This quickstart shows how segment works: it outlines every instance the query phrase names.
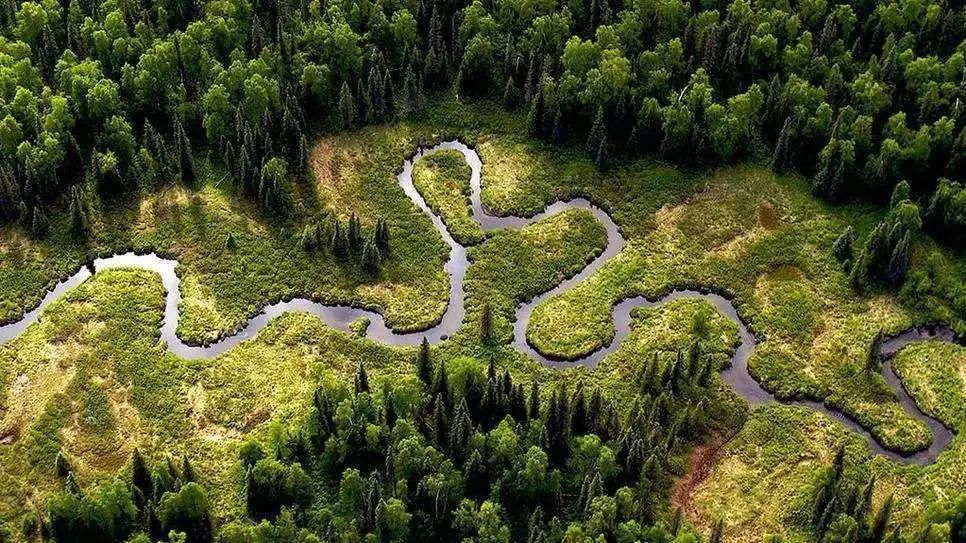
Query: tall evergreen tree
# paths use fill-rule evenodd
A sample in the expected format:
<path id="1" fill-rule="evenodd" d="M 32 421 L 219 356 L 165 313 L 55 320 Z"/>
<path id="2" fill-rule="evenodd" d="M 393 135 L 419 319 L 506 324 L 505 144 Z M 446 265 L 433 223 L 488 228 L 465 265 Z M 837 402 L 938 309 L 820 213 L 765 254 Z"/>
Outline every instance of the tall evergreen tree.
<path id="1" fill-rule="evenodd" d="M 421 344 L 417 359 L 418 375 L 421 381 L 428 387 L 433 383 L 433 373 L 432 362 L 430 358 L 430 348 L 428 340 L 424 337 Z"/>

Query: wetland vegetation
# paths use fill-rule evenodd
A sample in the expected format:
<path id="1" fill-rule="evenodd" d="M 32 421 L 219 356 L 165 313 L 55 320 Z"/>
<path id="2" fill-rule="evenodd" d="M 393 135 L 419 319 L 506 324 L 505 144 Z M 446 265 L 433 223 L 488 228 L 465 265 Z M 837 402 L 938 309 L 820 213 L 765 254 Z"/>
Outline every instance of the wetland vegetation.
<path id="1" fill-rule="evenodd" d="M 720 543 L 762 541 L 867 543 L 966 542 L 966 289 L 963 90 L 966 12 L 958 3 L 929 0 L 775 2 L 692 0 L 258 1 L 10 0 L 0 10 L 0 325 L 16 324 L 41 303 L 47 289 L 86 266 L 96 273 L 44 304 L 38 318 L 0 343 L 0 541 L 236 542 L 389 541 Z M 293 298 L 356 309 L 349 323 L 288 311 L 231 347 L 201 358 L 177 356 L 158 333 L 167 322 L 185 345 L 205 346 L 233 336 L 267 306 Z M 171 323 L 164 283 L 148 269 L 93 267 L 94 259 L 132 251 L 175 261 L 180 297 Z M 417 150 L 455 139 L 469 145 L 483 163 L 478 195 L 471 166 L 460 151 L 440 150 L 414 161 L 411 180 L 428 213 L 406 192 L 396 174 Z M 746 368 L 765 396 L 798 403 L 751 403 L 721 375 L 746 345 L 744 326 L 755 336 Z M 626 322 L 614 322 L 614 307 L 631 298 L 658 299 L 680 287 L 722 293 L 741 321 L 702 297 L 632 308 Z M 882 348 L 897 333 L 938 324 L 948 338 L 914 340 L 893 353 Z M 952 432 L 949 443 L 917 464 L 906 457 L 933 445 L 930 417 Z M 454 249 L 466 250 L 466 273 L 456 301 L 449 268 Z M 419 344 L 459 304 L 452 330 Z M 567 363 L 612 348 L 591 368 Z M 382 331 L 406 339 L 396 346 L 374 339 Z"/>

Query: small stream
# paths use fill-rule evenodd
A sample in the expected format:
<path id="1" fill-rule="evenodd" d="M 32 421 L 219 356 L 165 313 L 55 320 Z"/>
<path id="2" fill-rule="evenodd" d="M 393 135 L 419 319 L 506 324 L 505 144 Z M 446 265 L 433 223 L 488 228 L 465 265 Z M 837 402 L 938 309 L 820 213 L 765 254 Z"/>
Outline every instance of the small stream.
<path id="1" fill-rule="evenodd" d="M 235 333 L 209 345 L 188 345 L 176 333 L 181 298 L 180 279 L 176 273 L 177 261 L 150 254 L 125 253 L 94 260 L 47 292 L 40 304 L 17 321 L 0 327 L 0 345 L 14 339 L 39 318 L 47 305 L 101 270 L 116 268 L 139 268 L 153 271 L 161 277 L 166 293 L 161 339 L 173 353 L 188 359 L 216 357 L 242 342 L 255 337 L 274 318 L 288 312 L 311 313 L 333 328 L 348 332 L 351 322 L 363 317 L 371 320 L 365 337 L 390 345 L 416 345 L 425 338 L 432 342 L 438 342 L 453 334 L 462 325 L 465 315 L 464 277 L 469 265 L 466 248 L 455 241 L 440 217 L 433 212 L 413 185 L 412 174 L 414 164 L 427 155 L 445 149 L 456 150 L 462 154 L 471 168 L 471 205 L 473 218 L 486 230 L 523 227 L 571 208 L 580 208 L 590 212 L 605 226 L 608 242 L 604 250 L 577 274 L 517 308 L 513 340 L 516 349 L 545 364 L 559 367 L 577 365 L 593 367 L 614 351 L 630 331 L 632 308 L 658 305 L 680 298 L 703 298 L 738 325 L 740 342 L 721 378 L 752 406 L 779 401 L 748 373 L 748 361 L 756 346 L 756 339 L 739 315 L 732 301 L 719 294 L 678 288 L 658 299 L 632 297 L 617 303 L 612 310 L 616 334 L 609 344 L 580 359 L 564 361 L 550 359 L 535 350 L 526 340 L 526 331 L 533 309 L 544 300 L 568 290 L 591 275 L 624 248 L 625 241 L 618 227 L 605 211 L 583 198 L 555 202 L 533 217 L 497 216 L 489 214 L 482 204 L 482 162 L 475 150 L 458 141 L 448 141 L 429 148 L 419 148 L 403 165 L 397 174 L 397 179 L 404 192 L 429 219 L 450 249 L 444 268 L 450 277 L 450 294 L 448 306 L 439 322 L 427 330 L 409 333 L 396 333 L 386 325 L 383 316 L 376 312 L 346 305 L 326 305 L 301 297 L 268 305 Z M 874 453 L 902 462 L 921 464 L 932 462 L 954 437 L 953 432 L 937 420 L 923 413 L 906 391 L 891 366 L 892 356 L 910 342 L 931 339 L 955 342 L 957 338 L 948 326 L 915 328 L 889 338 L 882 344 L 883 375 L 906 411 L 929 426 L 934 436 L 930 447 L 911 455 L 903 455 L 883 448 L 866 429 L 841 412 L 816 401 L 798 400 L 783 403 L 809 407 L 837 420 L 866 439 Z"/>

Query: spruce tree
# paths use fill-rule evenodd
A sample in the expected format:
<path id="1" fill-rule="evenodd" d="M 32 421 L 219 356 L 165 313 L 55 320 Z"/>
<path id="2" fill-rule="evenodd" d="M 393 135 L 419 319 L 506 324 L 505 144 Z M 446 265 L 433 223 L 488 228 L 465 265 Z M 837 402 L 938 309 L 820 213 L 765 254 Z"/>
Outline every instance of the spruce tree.
<path id="1" fill-rule="evenodd" d="M 432 390 L 433 395 L 441 397 L 447 405 L 451 405 L 451 400 L 445 361 L 441 361 L 437 367 Z"/>
<path id="2" fill-rule="evenodd" d="M 540 404 L 539 385 L 537 381 L 533 380 L 531 384 L 529 402 L 529 418 L 534 419 L 538 419 L 540 416 Z"/>
<path id="3" fill-rule="evenodd" d="M 609 146 L 606 135 L 601 140 L 594 161 L 596 167 L 598 171 L 603 171 L 607 169 L 610 163 L 610 155 Z"/>
<path id="4" fill-rule="evenodd" d="M 435 400 L 433 409 L 432 430 L 432 436 L 435 443 L 441 450 L 445 450 L 448 444 L 449 428 L 449 424 L 447 412 L 447 405 L 442 394 L 440 393 L 435 396 Z"/>
<path id="5" fill-rule="evenodd" d="M 909 257 L 910 235 L 908 230 L 896 245 L 891 255 L 886 273 L 886 277 L 887 281 L 893 284 L 901 284 L 905 279 L 909 264 Z"/>
<path id="6" fill-rule="evenodd" d="M 417 359 L 418 376 L 423 383 L 428 387 L 433 383 L 433 372 L 432 363 L 430 357 L 430 346 L 428 340 L 424 337 L 421 344 Z"/>
<path id="7" fill-rule="evenodd" d="M 335 256 L 340 257 L 344 257 L 348 254 L 349 248 L 349 243 L 347 234 L 345 229 L 343 229 L 340 221 L 336 220 L 334 226 L 331 243 L 332 251 Z"/>
<path id="8" fill-rule="evenodd" d="M 600 152 L 602 142 L 606 141 L 607 129 L 605 122 L 605 114 L 603 108 L 598 108 L 596 113 L 594 122 L 588 135 L 587 144 L 587 150 L 590 155 L 596 157 Z"/>
<path id="9" fill-rule="evenodd" d="M 502 100 L 504 106 L 510 109 L 514 109 L 518 105 L 520 97 L 518 88 L 511 73 L 507 78 L 503 93 Z"/>
<path id="10" fill-rule="evenodd" d="M 132 483 L 133 487 L 139 490 L 142 496 L 149 499 L 154 495 L 153 492 L 154 489 L 152 477 L 138 449 L 136 447 L 132 453 Z"/>
<path id="11" fill-rule="evenodd" d="M 870 528 L 868 540 L 872 543 L 881 543 L 885 537 L 885 534 L 891 517 L 893 502 L 893 495 L 889 494 L 885 499 L 882 505 L 876 513 L 875 518 Z"/>
<path id="12" fill-rule="evenodd" d="M 373 275 L 378 273 L 381 263 L 381 256 L 375 241 L 371 239 L 365 243 L 362 251 L 361 262 L 363 269 L 368 273 Z"/>
<path id="13" fill-rule="evenodd" d="M 777 173 L 783 173 L 788 167 L 790 162 L 789 157 L 789 141 L 791 136 L 792 126 L 791 118 L 787 118 L 784 123 L 779 135 L 778 140 L 775 146 L 772 158 L 771 165 L 772 169 Z"/>
<path id="14" fill-rule="evenodd" d="M 833 256 L 840 262 L 845 263 L 853 261 L 853 255 L 854 231 L 850 224 L 836 240 L 833 245 L 832 252 Z"/>
<path id="15" fill-rule="evenodd" d="M 82 188 L 80 185 L 73 185 L 69 191 L 69 202 L 70 200 L 69 210 L 71 218 L 71 230 L 75 236 L 83 236 L 87 234 L 89 229 L 88 212 L 86 197 Z"/>
<path id="16" fill-rule="evenodd" d="M 344 82 L 340 92 L 337 112 L 338 114 L 337 123 L 340 129 L 346 129 L 354 125 L 356 120 L 357 110 L 355 99 L 349 86 L 348 82 Z"/>
<path id="17" fill-rule="evenodd" d="M 364 363 L 360 360 L 354 382 L 355 386 L 355 392 L 357 395 L 361 393 L 370 393 L 370 387 L 367 373 L 364 366 Z"/>
<path id="18" fill-rule="evenodd" d="M 544 117 L 545 119 L 545 99 L 543 90 L 541 85 L 538 85 L 528 111 L 527 122 L 529 133 L 532 137 L 538 138 L 542 138 L 545 134 Z"/>
<path id="19" fill-rule="evenodd" d="M 587 431 L 587 406 L 584 391 L 582 385 L 578 385 L 575 391 L 573 399 L 571 403 L 572 407 L 571 414 L 571 431 L 577 435 L 584 435 Z"/>
<path id="20" fill-rule="evenodd" d="M 196 182 L 196 176 L 190 141 L 181 122 L 176 120 L 175 127 L 175 134 L 178 150 L 178 172 L 181 182 L 191 187 Z"/>

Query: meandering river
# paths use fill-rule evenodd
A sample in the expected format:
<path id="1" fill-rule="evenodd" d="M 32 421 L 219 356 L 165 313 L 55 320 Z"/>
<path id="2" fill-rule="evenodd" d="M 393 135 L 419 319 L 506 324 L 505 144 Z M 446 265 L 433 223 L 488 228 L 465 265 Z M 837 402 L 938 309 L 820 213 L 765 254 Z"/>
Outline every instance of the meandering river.
<path id="1" fill-rule="evenodd" d="M 607 213 L 587 200 L 579 198 L 551 204 L 542 212 L 532 217 L 502 217 L 489 214 L 482 204 L 481 195 L 482 162 L 475 150 L 458 141 L 448 141 L 429 148 L 420 148 L 404 164 L 396 176 L 405 193 L 429 219 L 450 249 L 445 268 L 450 278 L 449 303 L 440 321 L 428 330 L 410 333 L 397 333 L 387 327 L 380 313 L 348 306 L 326 305 L 301 298 L 270 304 L 234 334 L 209 345 L 188 345 L 176 333 L 181 298 L 180 279 L 176 272 L 177 261 L 150 254 L 125 253 L 95 260 L 48 291 L 40 304 L 17 321 L 0 327 L 0 344 L 10 341 L 39 319 L 44 308 L 67 291 L 82 283 L 98 271 L 113 268 L 141 268 L 155 272 L 161 277 L 166 293 L 164 315 L 160 335 L 171 351 L 184 358 L 212 358 L 255 336 L 274 318 L 288 312 L 309 312 L 336 329 L 348 331 L 350 323 L 364 316 L 371 321 L 365 335 L 370 339 L 392 345 L 414 345 L 426 338 L 431 342 L 437 342 L 454 333 L 462 325 L 465 315 L 463 280 L 469 264 L 465 247 L 456 242 L 439 216 L 433 212 L 413 185 L 412 174 L 414 164 L 427 155 L 445 149 L 455 150 L 463 155 L 471 169 L 471 205 L 473 218 L 486 230 L 523 227 L 570 208 L 586 209 L 605 226 L 608 242 L 603 252 L 577 274 L 517 308 L 513 340 L 514 347 L 547 365 L 594 365 L 616 350 L 621 340 L 630 332 L 632 308 L 657 305 L 679 298 L 703 298 L 738 325 L 740 342 L 732 357 L 730 366 L 722 371 L 723 380 L 753 406 L 778 401 L 748 373 L 748 361 L 756 346 L 756 340 L 730 300 L 719 294 L 680 289 L 654 300 L 638 297 L 628 298 L 613 306 L 613 316 L 616 332 L 610 344 L 580 359 L 563 362 L 549 359 L 534 349 L 526 340 L 526 331 L 533 309 L 543 301 L 569 289 L 592 274 L 624 248 L 625 241 L 618 227 Z M 906 410 L 929 426 L 934 438 L 928 448 L 911 455 L 903 455 L 886 449 L 864 428 L 846 415 L 819 402 L 804 400 L 785 402 L 817 410 L 840 422 L 867 440 L 873 452 L 903 462 L 922 464 L 932 462 L 953 438 L 953 432 L 937 420 L 923 413 L 906 391 L 891 367 L 891 357 L 908 343 L 929 338 L 947 341 L 958 341 L 949 327 L 916 328 L 889 338 L 882 344 L 883 375 Z"/>

